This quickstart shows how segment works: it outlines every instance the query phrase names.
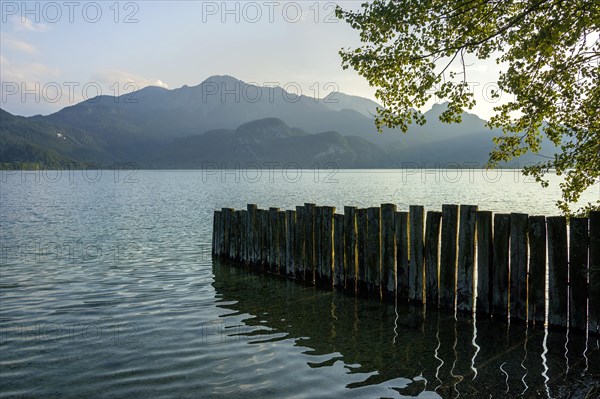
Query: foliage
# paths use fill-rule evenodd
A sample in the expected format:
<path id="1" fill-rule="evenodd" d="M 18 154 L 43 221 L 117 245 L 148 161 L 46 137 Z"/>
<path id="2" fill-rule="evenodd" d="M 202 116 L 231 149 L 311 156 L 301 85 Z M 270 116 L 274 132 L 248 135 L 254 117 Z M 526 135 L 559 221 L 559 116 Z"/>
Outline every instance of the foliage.
<path id="1" fill-rule="evenodd" d="M 337 9 L 337 15 L 360 33 L 362 44 L 359 48 L 344 48 L 340 52 L 344 69 L 352 67 L 376 89 L 376 96 L 383 104 L 376 118 L 377 127 L 400 127 L 405 133 L 411 123 L 425 124 L 422 113 L 417 110 L 434 96 L 449 101 L 449 106 L 439 119 L 447 123 L 460 122 L 463 110 L 473 108 L 475 101 L 467 80 L 468 60 L 476 58 L 480 60 L 493 59 L 504 68 L 497 81 L 498 89 L 493 94 L 497 99 L 502 92 L 514 98 L 494 108 L 496 113 L 487 126 L 503 128 L 503 136 L 494 139 L 496 146 L 490 155 L 488 166 L 492 167 L 530 151 L 538 152 L 544 135 L 555 144 L 558 153 L 544 161 L 524 168 L 524 174 L 533 176 L 545 187 L 548 183 L 544 176 L 551 169 L 564 176 L 561 199 L 556 203 L 564 214 L 573 215 L 571 205 L 579 199 L 582 192 L 598 182 L 600 175 L 600 91 L 598 85 L 600 77 L 600 2 L 596 0 L 538 0 L 530 1 L 508 0 L 463 0 L 455 1 L 433 0 L 376 0 L 363 5 L 360 11 Z M 600 201 L 579 209 L 579 214 L 600 207 Z"/>

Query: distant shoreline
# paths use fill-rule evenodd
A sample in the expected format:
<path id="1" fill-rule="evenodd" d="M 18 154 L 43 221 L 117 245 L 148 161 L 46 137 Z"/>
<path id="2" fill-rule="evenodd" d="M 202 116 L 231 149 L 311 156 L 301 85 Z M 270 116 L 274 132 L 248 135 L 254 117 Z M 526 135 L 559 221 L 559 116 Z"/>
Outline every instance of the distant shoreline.
<path id="1" fill-rule="evenodd" d="M 26 163 L 0 163 L 0 171 L 74 171 L 97 170 L 136 170 L 140 171 L 144 170 L 155 171 L 208 171 L 231 170 L 271 170 L 275 171 L 296 170 L 343 170 L 347 171 L 370 170 L 374 171 L 379 170 L 391 171 L 398 170 L 518 170 L 522 170 L 524 165 L 529 165 L 529 163 L 524 163 L 521 167 L 517 161 L 511 165 L 499 166 L 492 168 L 486 168 L 485 165 L 468 165 L 455 163 L 451 163 L 443 165 L 438 165 L 411 163 L 406 163 L 402 166 L 396 167 L 368 166 L 347 167 L 337 166 L 334 162 L 324 163 L 315 167 L 303 166 L 296 163 L 291 163 L 286 167 L 267 167 L 257 162 L 249 162 L 244 164 L 234 165 L 223 163 L 219 164 L 215 167 L 179 167 L 175 166 L 171 167 L 159 166 L 154 167 L 146 165 L 138 165 L 133 163 L 111 164 L 94 163 L 70 165 L 49 165 Z M 548 173 L 554 173 L 556 170 L 549 170 Z"/>

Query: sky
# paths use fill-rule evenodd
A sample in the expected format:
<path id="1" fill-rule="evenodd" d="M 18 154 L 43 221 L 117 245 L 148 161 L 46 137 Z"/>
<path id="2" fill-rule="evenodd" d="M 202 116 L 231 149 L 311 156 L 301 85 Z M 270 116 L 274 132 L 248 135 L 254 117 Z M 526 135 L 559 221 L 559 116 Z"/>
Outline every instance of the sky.
<path id="1" fill-rule="evenodd" d="M 291 88 L 294 93 L 322 98 L 333 91 L 375 99 L 375 90 L 353 70 L 343 70 L 338 52 L 342 47 L 356 47 L 360 45 L 358 32 L 332 14 L 337 3 L 344 8 L 359 9 L 361 2 L 299 1 L 73 1 L 28 2 L 0 0 L 0 108 L 17 115 L 49 114 L 99 94 L 120 95 L 151 85 L 174 89 L 184 85 L 193 86 L 214 75 L 231 75 L 243 81 L 260 85 L 278 85 Z M 478 104 L 471 112 L 488 120 L 499 101 L 488 98 L 500 69 L 493 61 L 474 61 L 469 68 L 468 78 Z M 424 109 L 441 100 L 435 98 Z"/>

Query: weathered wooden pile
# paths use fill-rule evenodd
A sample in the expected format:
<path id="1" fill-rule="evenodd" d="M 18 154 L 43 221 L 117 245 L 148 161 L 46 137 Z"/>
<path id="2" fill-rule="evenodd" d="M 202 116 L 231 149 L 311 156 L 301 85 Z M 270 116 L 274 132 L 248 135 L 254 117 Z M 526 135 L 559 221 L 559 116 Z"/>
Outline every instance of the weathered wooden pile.
<path id="1" fill-rule="evenodd" d="M 223 209 L 214 213 L 213 232 L 213 255 L 266 271 L 315 284 L 388 299 L 401 300 L 460 311 L 491 315 L 495 318 L 526 321 L 539 325 L 566 327 L 598 333 L 600 322 L 600 273 L 590 273 L 590 269 L 600 269 L 600 212 L 592 212 L 589 218 L 572 218 L 568 229 L 566 217 L 529 216 L 521 213 L 494 214 L 471 205 L 442 205 L 442 211 L 425 211 L 423 206 L 410 206 L 409 212 L 398 212 L 395 205 L 389 204 L 363 209 L 347 206 L 342 214 L 335 214 L 335 208 L 310 204 L 283 211 L 278 208 L 260 209 L 250 203 L 245 210 Z"/>

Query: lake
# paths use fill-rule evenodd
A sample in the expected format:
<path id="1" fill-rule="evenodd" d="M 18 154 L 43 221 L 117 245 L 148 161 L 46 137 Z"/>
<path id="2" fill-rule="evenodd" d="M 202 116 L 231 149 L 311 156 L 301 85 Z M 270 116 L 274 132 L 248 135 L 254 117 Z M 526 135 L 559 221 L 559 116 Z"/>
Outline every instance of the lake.
<path id="1" fill-rule="evenodd" d="M 223 207 L 244 208 L 247 203 L 291 209 L 306 202 L 334 206 L 351 205 L 365 207 L 394 202 L 401 211 L 412 205 L 424 205 L 427 210 L 440 210 L 443 203 L 476 204 L 480 209 L 557 216 L 558 177 L 552 176 L 549 190 L 511 170 L 338 170 L 325 166 L 312 170 L 253 168 L 231 170 L 173 171 L 88 170 L 82 171 L 2 172 L 0 223 L 0 398 L 123 398 L 215 398 L 219 397 L 300 398 L 391 397 L 448 398 L 583 397 L 600 378 L 600 343 L 597 338 L 566 331 L 551 331 L 464 317 L 415 307 L 386 305 L 247 271 L 235 265 L 213 261 L 210 248 L 213 210 Z M 598 190 L 586 193 L 582 202 L 596 201 Z"/>

